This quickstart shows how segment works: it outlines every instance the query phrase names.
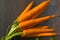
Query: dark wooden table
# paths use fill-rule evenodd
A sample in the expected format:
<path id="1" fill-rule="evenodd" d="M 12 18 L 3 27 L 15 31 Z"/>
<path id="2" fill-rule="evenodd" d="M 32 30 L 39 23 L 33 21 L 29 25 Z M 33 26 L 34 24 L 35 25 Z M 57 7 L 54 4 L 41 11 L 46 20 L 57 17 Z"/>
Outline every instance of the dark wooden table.
<path id="1" fill-rule="evenodd" d="M 16 18 L 24 9 L 32 0 L 0 0 L 0 37 L 5 36 L 3 35 L 7 35 L 5 34 L 9 31 L 6 31 L 11 27 L 9 27 L 11 24 Z M 60 1 L 60 0 L 51 0 L 51 2 L 48 7 L 43 13 L 41 16 L 49 15 L 53 14 L 60 15 L 60 3 L 59 5 Z M 60 32 L 60 18 L 59 17 L 55 17 L 57 18 L 49 20 L 46 22 L 42 23 L 42 25 L 49 25 L 50 27 L 54 27 L 56 30 L 56 32 Z M 33 7 L 37 5 L 38 4 L 44 0 L 33 0 L 34 2 Z M 50 38 L 48 37 L 42 37 L 41 40 L 48 40 Z M 32 40 L 35 38 L 25 38 L 23 40 L 30 40 L 28 39 Z M 56 36 L 56 40 L 60 40 L 60 36 L 58 36 L 60 35 Z M 21 39 L 22 40 L 22 39 L 18 37 L 17 38 L 17 39 Z M 15 37 L 14 39 L 16 40 Z"/>

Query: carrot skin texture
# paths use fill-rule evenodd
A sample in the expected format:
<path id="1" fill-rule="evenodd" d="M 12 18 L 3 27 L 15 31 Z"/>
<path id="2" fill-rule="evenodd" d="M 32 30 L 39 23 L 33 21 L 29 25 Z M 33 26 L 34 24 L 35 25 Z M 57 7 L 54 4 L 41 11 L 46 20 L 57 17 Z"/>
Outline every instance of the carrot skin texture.
<path id="1" fill-rule="evenodd" d="M 42 33 L 38 34 L 34 34 L 25 36 L 23 34 L 22 37 L 46 37 L 49 36 L 47 37 L 53 36 L 57 35 L 55 34 L 57 33 Z"/>
<path id="2" fill-rule="evenodd" d="M 37 18 L 45 9 L 43 9 L 39 11 L 30 18 L 32 19 Z"/>
<path id="3" fill-rule="evenodd" d="M 18 16 L 16 20 L 19 22 L 19 21 L 21 22 L 22 20 L 21 21 L 20 20 L 20 17 L 24 16 L 26 13 L 27 12 L 30 10 L 33 4 L 33 1 L 29 4 L 28 5 L 22 13 Z"/>
<path id="4" fill-rule="evenodd" d="M 29 29 L 23 30 L 23 35 L 27 36 L 25 35 L 36 34 L 48 32 L 53 32 L 55 30 L 53 29 L 43 29 L 39 28 L 41 29 L 37 28 L 33 28 Z"/>
<path id="5" fill-rule="evenodd" d="M 41 29 L 48 29 L 50 27 L 46 26 L 37 26 L 35 27 L 31 27 L 34 29 L 36 28 Z M 17 30 L 18 32 L 23 31 L 22 29 L 19 29 Z"/>
<path id="6" fill-rule="evenodd" d="M 47 3 L 44 7 L 31 17 L 31 19 L 37 18 L 37 17 L 43 13 L 46 8 L 47 8 L 48 4 Z"/>
<path id="7" fill-rule="evenodd" d="M 37 11 L 37 13 L 32 16 L 31 19 L 37 18 L 37 17 L 43 13 L 48 6 L 49 3 L 47 3 L 43 8 L 42 6 L 41 10 Z"/>
<path id="8" fill-rule="evenodd" d="M 42 22 L 46 21 L 55 17 L 54 15 L 50 15 L 52 16 L 47 16 L 40 18 L 33 19 L 26 21 L 19 23 L 18 27 L 19 26 L 22 30 L 29 28 L 31 28 L 31 27 L 36 25 Z"/>
<path id="9" fill-rule="evenodd" d="M 57 34 L 55 33 L 47 33 L 43 34 L 39 34 L 36 36 L 55 36 Z"/>
<path id="10" fill-rule="evenodd" d="M 49 3 L 49 1 L 45 1 L 43 2 L 29 11 L 27 12 L 28 13 L 21 17 L 20 18 L 19 23 L 21 21 L 25 21 L 29 19 L 35 14 L 36 14 L 36 12 L 42 9 L 45 5 Z"/>

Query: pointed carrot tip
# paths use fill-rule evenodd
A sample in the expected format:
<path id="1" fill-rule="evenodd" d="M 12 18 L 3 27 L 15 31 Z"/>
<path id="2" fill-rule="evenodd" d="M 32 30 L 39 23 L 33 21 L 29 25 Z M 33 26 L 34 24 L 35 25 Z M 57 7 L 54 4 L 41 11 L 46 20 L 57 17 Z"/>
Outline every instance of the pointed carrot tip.
<path id="1" fill-rule="evenodd" d="M 60 33 L 55 33 L 58 35 L 60 35 Z"/>
<path id="2" fill-rule="evenodd" d="M 52 18 L 57 17 L 57 15 L 51 15 Z"/>
<path id="3" fill-rule="evenodd" d="M 51 0 L 45 0 L 49 3 L 50 3 Z"/>
<path id="4" fill-rule="evenodd" d="M 31 3 L 33 4 L 33 0 Z"/>

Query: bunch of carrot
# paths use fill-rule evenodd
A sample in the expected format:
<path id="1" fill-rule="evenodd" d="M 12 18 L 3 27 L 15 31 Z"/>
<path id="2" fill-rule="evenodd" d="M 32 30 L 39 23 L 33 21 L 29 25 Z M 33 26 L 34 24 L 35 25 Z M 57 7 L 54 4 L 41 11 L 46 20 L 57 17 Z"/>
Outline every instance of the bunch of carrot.
<path id="1" fill-rule="evenodd" d="M 52 28 L 47 27 L 49 26 L 41 26 L 39 27 L 40 26 L 32 28 L 24 30 L 23 29 L 23 34 L 20 36 L 25 37 L 33 37 L 46 36 L 53 36 L 57 34 L 53 33 L 54 31 L 54 29 Z"/>
<path id="2" fill-rule="evenodd" d="M 25 9 L 17 18 L 14 22 L 12 26 L 11 27 L 10 31 L 9 31 L 8 35 L 6 35 L 5 39 L 8 40 L 15 36 L 20 35 L 22 36 L 20 37 L 32 37 L 45 36 L 53 36 L 57 34 L 55 32 L 54 34 L 54 29 L 52 28 L 47 27 L 49 26 L 43 26 L 33 27 L 36 25 L 40 23 L 48 20 L 56 17 L 56 15 L 45 16 L 40 18 L 37 18 L 40 14 L 44 12 L 44 11 L 47 7 L 50 2 L 50 0 L 45 0 L 47 1 L 44 1 L 35 7 L 31 9 L 31 8 L 33 4 L 33 0 Z M 17 33 L 16 34 L 16 32 L 17 32 Z"/>

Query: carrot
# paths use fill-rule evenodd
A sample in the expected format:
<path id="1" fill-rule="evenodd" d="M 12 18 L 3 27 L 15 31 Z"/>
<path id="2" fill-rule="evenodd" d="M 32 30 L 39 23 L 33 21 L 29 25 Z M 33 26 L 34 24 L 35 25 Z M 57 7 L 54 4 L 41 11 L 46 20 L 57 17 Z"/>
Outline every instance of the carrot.
<path id="1" fill-rule="evenodd" d="M 49 32 L 53 32 L 55 30 L 53 29 L 45 29 L 39 28 L 41 29 L 37 28 L 32 28 L 24 30 L 23 31 L 23 35 L 27 35 L 34 34 L 42 33 Z"/>
<path id="2" fill-rule="evenodd" d="M 15 20 L 13 25 L 15 26 L 16 24 L 16 27 L 19 23 L 20 17 L 21 17 L 27 13 L 25 12 L 28 12 L 31 8 L 33 4 L 33 0 L 32 2 L 28 4 L 28 5 L 22 13 L 18 16 L 16 20 Z M 21 21 L 22 21 L 22 20 L 21 19 Z M 18 30 L 19 32 L 19 29 Z"/>
<path id="3" fill-rule="evenodd" d="M 39 26 L 35 27 L 31 27 L 34 29 L 36 28 L 39 29 L 46 29 L 50 27 L 47 26 Z M 18 32 L 23 31 L 22 29 L 19 29 L 17 30 Z"/>
<path id="4" fill-rule="evenodd" d="M 36 35 L 38 36 L 53 36 L 57 34 L 55 33 L 45 33 L 41 34 Z"/>
<path id="5" fill-rule="evenodd" d="M 29 11 L 26 13 L 28 14 L 26 14 L 19 18 L 21 19 L 17 20 L 19 22 L 25 21 L 29 19 L 35 14 L 36 14 L 36 12 L 40 10 L 44 7 L 46 7 L 44 6 L 50 2 L 51 1 L 45 1 L 43 2 Z"/>
<path id="6" fill-rule="evenodd" d="M 17 18 L 16 20 L 18 20 L 19 22 L 20 18 L 20 17 L 24 16 L 26 13 L 27 12 L 30 10 L 33 4 L 33 0 L 25 9 Z"/>
<path id="7" fill-rule="evenodd" d="M 26 21 L 19 23 L 19 25 L 18 26 L 23 30 L 27 28 L 31 28 L 31 27 L 36 25 L 47 20 L 55 17 L 55 15 L 50 15 L 52 16 L 47 16 L 40 18 L 33 19 Z"/>
<path id="8" fill-rule="evenodd" d="M 41 26 L 39 27 L 43 29 L 50 28 L 48 26 Z M 38 26 L 37 28 L 39 28 Z"/>
<path id="9" fill-rule="evenodd" d="M 44 12 L 47 7 L 49 3 L 47 4 L 43 7 L 40 9 L 42 10 L 40 10 L 30 18 L 32 19 L 37 17 Z"/>
<path id="10" fill-rule="evenodd" d="M 57 34 L 55 33 L 41 33 L 37 34 L 35 34 L 24 36 L 23 34 L 22 37 L 41 37 L 46 36 L 44 37 L 49 36 L 55 36 Z"/>
<path id="11" fill-rule="evenodd" d="M 30 18 L 33 19 L 39 16 L 45 9 L 44 7 L 43 9 L 39 11 Z"/>

